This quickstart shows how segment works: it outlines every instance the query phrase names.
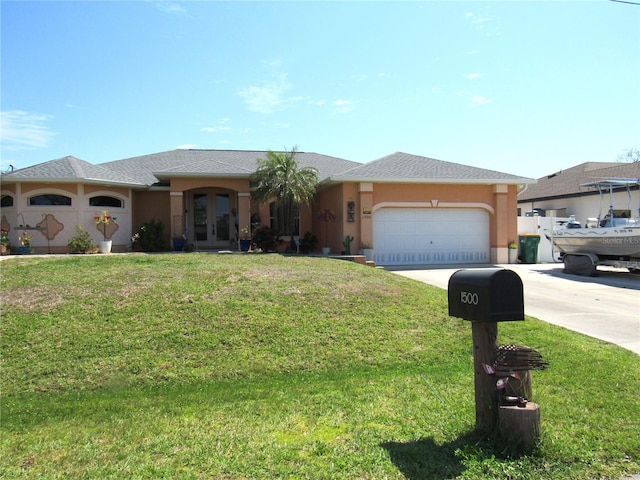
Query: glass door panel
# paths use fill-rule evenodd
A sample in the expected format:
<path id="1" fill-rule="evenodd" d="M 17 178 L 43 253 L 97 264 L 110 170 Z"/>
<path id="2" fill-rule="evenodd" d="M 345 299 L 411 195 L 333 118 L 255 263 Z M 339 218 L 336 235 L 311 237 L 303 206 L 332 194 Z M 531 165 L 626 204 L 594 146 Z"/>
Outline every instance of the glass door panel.
<path id="1" fill-rule="evenodd" d="M 229 195 L 217 194 L 216 197 L 216 223 L 217 227 L 216 240 L 227 241 L 230 239 L 230 206 Z"/>
<path id="2" fill-rule="evenodd" d="M 194 240 L 197 242 L 206 242 L 208 239 L 208 231 L 207 227 L 208 223 L 208 196 L 204 193 L 193 193 L 193 214 L 194 236 Z"/>

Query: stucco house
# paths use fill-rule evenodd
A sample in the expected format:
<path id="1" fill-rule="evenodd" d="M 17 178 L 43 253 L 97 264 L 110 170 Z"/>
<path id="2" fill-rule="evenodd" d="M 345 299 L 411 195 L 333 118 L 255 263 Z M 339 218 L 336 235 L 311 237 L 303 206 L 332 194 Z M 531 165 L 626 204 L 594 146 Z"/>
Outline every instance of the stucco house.
<path id="1" fill-rule="evenodd" d="M 637 216 L 640 205 L 637 186 L 631 187 L 632 194 L 624 188 L 615 190 L 611 199 L 609 195 L 601 197 L 597 188 L 583 186 L 600 181 L 616 179 L 640 179 L 640 162 L 632 163 L 598 162 L 586 162 L 570 168 L 559 171 L 538 179 L 535 184 L 529 184 L 526 189 L 521 192 L 518 198 L 518 206 L 519 214 L 523 216 L 539 214 L 543 216 L 566 217 L 574 215 L 578 221 L 584 224 L 588 218 L 603 218 L 608 212 L 612 202 L 616 217 L 625 216 Z"/>
<path id="2" fill-rule="evenodd" d="M 375 262 L 380 265 L 411 264 L 506 263 L 508 258 L 507 244 L 517 237 L 517 193 L 535 180 L 514 175 L 398 152 L 364 164 L 315 153 L 298 152 L 296 158 L 301 167 L 312 166 L 318 170 L 320 182 L 313 205 L 300 207 L 296 232 L 282 232 L 277 211 L 271 205 L 259 205 L 252 196 L 251 175 L 267 151 L 173 150 L 94 165 L 70 156 L 3 174 L 1 178 L 1 223 L 13 244 L 27 224 L 33 231 L 32 249 L 38 253 L 66 252 L 68 239 L 75 234 L 75 225 L 82 225 L 97 242 L 103 235 L 94 222 L 94 216 L 104 210 L 117 217 L 117 225 L 107 232 L 115 251 L 126 251 L 133 235 L 142 224 L 153 219 L 162 221 L 167 231 L 167 249 L 172 239 L 183 237 L 199 250 L 230 249 L 236 237 L 235 227 L 263 224 L 279 229 L 286 246 L 292 233 L 298 237 L 309 231 L 319 238 L 319 246 L 329 246 L 333 253 L 340 253 L 346 236 L 353 237 L 352 253 L 363 247 L 373 247 Z M 335 211 L 335 222 L 321 223 L 317 214 L 327 209 Z"/>

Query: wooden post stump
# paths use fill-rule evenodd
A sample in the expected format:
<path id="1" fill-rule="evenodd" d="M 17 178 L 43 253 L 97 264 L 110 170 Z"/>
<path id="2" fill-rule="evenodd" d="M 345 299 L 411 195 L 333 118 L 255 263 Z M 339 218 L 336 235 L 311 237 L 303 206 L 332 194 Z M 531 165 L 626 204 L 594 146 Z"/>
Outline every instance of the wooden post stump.
<path id="1" fill-rule="evenodd" d="M 494 377 L 487 374 L 482 364 L 493 365 L 495 361 L 498 343 L 497 336 L 497 323 L 493 322 L 480 322 L 474 321 L 472 324 L 472 332 L 474 363 L 475 402 L 476 408 L 476 428 L 480 430 L 490 431 L 494 431 L 497 423 L 497 418 L 498 396 L 496 389 Z"/>
<path id="2" fill-rule="evenodd" d="M 524 407 L 505 405 L 498 406 L 498 425 L 499 431 L 508 444 L 528 450 L 532 449 L 539 438 L 541 429 L 540 424 L 540 412 L 539 405 L 529 401 Z"/>

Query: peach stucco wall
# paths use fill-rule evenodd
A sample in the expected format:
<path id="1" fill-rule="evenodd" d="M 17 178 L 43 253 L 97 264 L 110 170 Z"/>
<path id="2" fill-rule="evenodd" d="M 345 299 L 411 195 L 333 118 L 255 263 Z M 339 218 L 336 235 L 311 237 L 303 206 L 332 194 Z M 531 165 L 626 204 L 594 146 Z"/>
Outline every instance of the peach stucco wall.
<path id="1" fill-rule="evenodd" d="M 322 191 L 313 205 L 313 232 L 318 238 L 318 247 L 329 247 L 333 253 L 339 253 L 341 250 L 340 246 L 343 238 L 344 225 L 346 222 L 344 209 L 342 208 L 343 200 L 343 190 L 341 185 L 334 185 Z M 335 221 L 330 221 L 326 222 L 318 218 L 319 214 L 328 209 L 333 211 L 336 216 Z"/>
<path id="2" fill-rule="evenodd" d="M 20 186 L 20 190 L 22 194 L 26 194 L 38 190 L 60 190 L 74 195 L 78 194 L 79 188 L 80 186 L 76 184 L 60 183 L 55 183 L 51 184 L 45 183 L 21 183 Z"/>
<path id="3" fill-rule="evenodd" d="M 110 192 L 115 193 L 123 197 L 128 198 L 130 197 L 130 189 L 126 188 L 116 187 L 109 187 L 107 190 Z M 85 194 L 90 194 L 96 192 L 104 192 L 106 187 L 99 185 L 84 185 L 84 190 Z"/>
<path id="4" fill-rule="evenodd" d="M 329 239 L 325 242 L 324 226 L 316 222 L 319 229 L 314 229 L 321 242 L 331 247 L 332 252 L 340 252 L 343 248 L 342 243 L 347 235 L 354 237 L 352 252 L 357 251 L 363 242 L 372 246 L 373 236 L 372 213 L 383 206 L 394 207 L 443 208 L 454 206 L 458 208 L 483 208 L 490 213 L 490 242 L 492 261 L 506 260 L 508 242 L 517 239 L 517 185 L 397 184 L 361 183 L 346 183 L 331 186 L 322 190 L 314 207 L 314 215 L 325 208 L 332 208 L 336 213 L 336 223 L 329 225 Z M 346 210 L 348 201 L 355 201 L 355 222 L 346 222 Z"/>
<path id="5" fill-rule="evenodd" d="M 170 199 L 168 191 L 135 191 L 133 197 L 134 206 L 132 218 L 132 229 L 135 234 L 144 223 L 154 220 L 163 222 L 164 226 L 165 239 L 168 246 L 171 232 Z"/>
<path id="6" fill-rule="evenodd" d="M 363 239 L 361 228 L 360 203 L 357 183 L 349 183 L 347 184 L 336 184 L 322 190 L 313 205 L 313 231 L 318 237 L 320 247 L 328 246 L 333 254 L 346 250 L 344 243 L 347 236 L 352 237 L 351 246 L 351 254 L 357 253 L 360 249 Z M 326 209 L 334 210 L 336 217 L 335 222 L 326 223 L 318 219 L 318 215 Z M 355 213 L 353 222 L 347 221 L 347 206 L 350 201 L 355 203 Z"/>
<path id="7" fill-rule="evenodd" d="M 250 188 L 249 179 L 240 179 L 208 178 L 201 177 L 199 178 L 175 178 L 171 180 L 171 191 L 175 192 L 201 188 L 219 188 L 232 190 L 240 192 L 248 192 Z"/>

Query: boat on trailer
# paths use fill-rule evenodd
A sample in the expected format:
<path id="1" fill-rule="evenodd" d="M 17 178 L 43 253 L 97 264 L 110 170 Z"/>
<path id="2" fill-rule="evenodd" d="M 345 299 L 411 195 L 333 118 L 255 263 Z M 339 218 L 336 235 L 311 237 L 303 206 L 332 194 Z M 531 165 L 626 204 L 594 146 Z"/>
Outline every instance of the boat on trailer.
<path id="1" fill-rule="evenodd" d="M 605 194 L 609 194 L 609 207 L 605 215 L 587 219 L 584 226 L 572 217 L 569 221 L 558 224 L 551 230 L 545 230 L 545 235 L 559 252 L 564 263 L 566 272 L 584 275 L 596 275 L 596 267 L 601 264 L 626 269 L 635 273 L 640 273 L 640 208 L 636 209 L 637 216 L 631 216 L 632 193 L 640 194 L 640 179 L 613 179 L 580 185 L 581 187 L 598 189 L 603 204 Z M 623 215 L 615 217 L 613 205 L 613 193 L 623 188 L 627 190 L 629 197 L 629 211 Z M 640 197 L 636 203 L 640 206 Z"/>

